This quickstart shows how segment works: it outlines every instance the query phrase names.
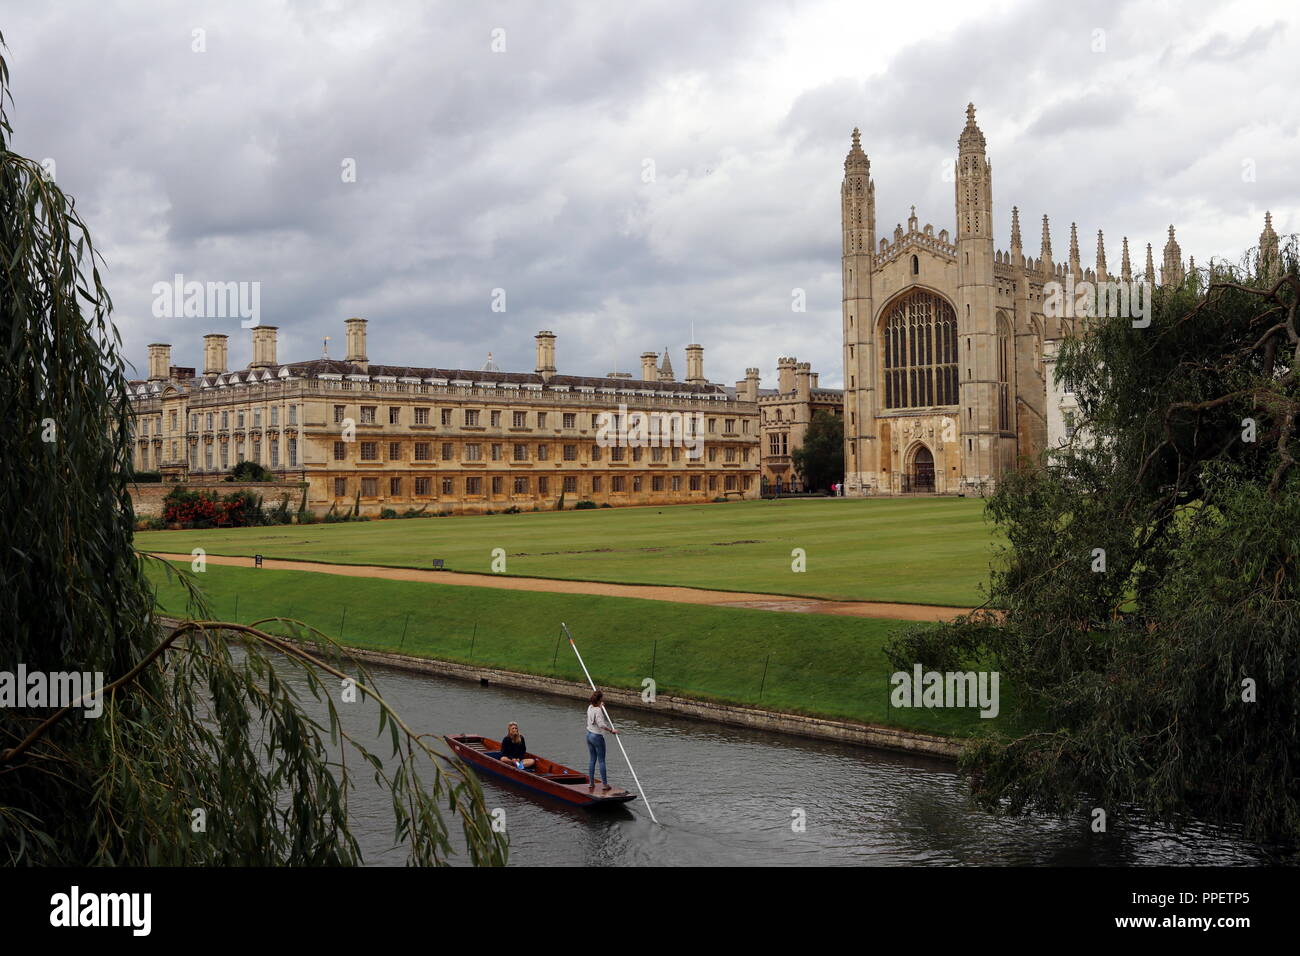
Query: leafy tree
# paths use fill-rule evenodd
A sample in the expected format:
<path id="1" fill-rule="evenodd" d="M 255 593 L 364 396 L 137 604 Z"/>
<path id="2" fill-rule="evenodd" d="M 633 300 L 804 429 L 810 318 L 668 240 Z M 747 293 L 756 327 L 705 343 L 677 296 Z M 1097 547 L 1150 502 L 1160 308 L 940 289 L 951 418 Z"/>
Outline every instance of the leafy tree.
<path id="1" fill-rule="evenodd" d="M 1300 336 L 1297 325 L 1300 282 L 1294 236 L 1281 251 L 1269 250 L 1234 267 L 1216 264 L 1178 286 L 1156 290 L 1151 327 L 1136 329 L 1128 318 L 1101 319 L 1063 345 L 1058 376 L 1076 382 L 1085 439 L 1002 481 L 987 508 L 1010 542 L 990 579 L 989 604 L 1005 614 L 978 612 L 947 626 L 918 627 L 889 648 L 899 669 L 918 661 L 946 670 L 963 661 L 996 668 L 1016 690 L 1019 726 L 1035 728 L 1020 735 L 988 735 L 962 758 L 978 802 L 993 811 L 1081 813 L 1100 806 L 1114 818 L 1133 809 L 1177 825 L 1193 817 L 1238 825 L 1255 840 L 1300 839 L 1300 491 Z"/>
<path id="2" fill-rule="evenodd" d="M 475 780 L 409 729 L 374 690 L 364 669 L 324 636 L 282 619 L 234 625 L 211 620 L 194 590 L 198 618 L 163 636 L 141 556 L 132 549 L 128 386 L 93 243 L 72 202 L 36 163 L 9 150 L 8 64 L 0 55 L 0 397 L 7 425 L 0 433 L 2 500 L 22 505 L 0 509 L 0 617 L 5 623 L 0 670 L 97 672 L 104 674 L 103 715 L 89 719 L 81 707 L 45 710 L 0 707 L 0 863 L 49 865 L 144 864 L 348 864 L 362 861 L 348 813 L 347 794 L 359 769 L 391 794 L 396 837 L 413 863 L 444 863 L 453 851 L 441 804 L 460 822 L 473 863 L 504 863 L 505 838 L 494 833 Z M 387 765 L 361 745 L 341 719 L 332 697 L 347 676 L 376 704 L 393 749 Z M 314 718 L 282 669 L 298 670 L 328 718 Z M 276 629 L 317 643 L 323 657 L 275 634 Z M 194 809 L 206 812 L 206 832 L 193 832 Z"/>
<path id="3" fill-rule="evenodd" d="M 226 480 L 231 481 L 270 482 L 275 480 L 274 474 L 258 463 L 246 460 L 241 460 L 234 465 Z"/>
<path id="4" fill-rule="evenodd" d="M 792 452 L 792 462 L 806 489 L 810 491 L 828 489 L 831 484 L 844 480 L 843 420 L 841 416 L 819 409 L 813 415 L 801 445 Z"/>

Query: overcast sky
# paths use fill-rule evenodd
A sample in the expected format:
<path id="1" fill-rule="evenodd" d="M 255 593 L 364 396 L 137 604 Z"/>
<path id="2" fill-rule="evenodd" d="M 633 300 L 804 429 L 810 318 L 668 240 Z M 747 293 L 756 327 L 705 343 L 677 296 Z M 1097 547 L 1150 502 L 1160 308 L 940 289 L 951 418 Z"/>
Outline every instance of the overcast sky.
<path id="1" fill-rule="evenodd" d="M 1085 265 L 1093 263 L 1097 229 L 1106 229 L 1108 262 L 1116 270 L 1125 234 L 1139 266 L 1148 241 L 1159 255 L 1171 222 L 1186 255 L 1236 257 L 1256 243 L 1268 208 L 1280 233 L 1300 231 L 1300 6 L 1292 2 L 1081 3 L 651 2 L 214 2 L 9 0 L 0 16 L 12 78 L 14 149 L 38 160 L 53 159 L 58 182 L 75 197 L 108 263 L 106 278 L 129 359 L 144 370 L 148 342 L 172 342 L 175 364 L 201 365 L 201 334 L 228 332 L 233 368 L 250 360 L 250 333 L 236 319 L 154 318 L 152 285 L 180 273 L 190 280 L 261 283 L 261 322 L 278 326 L 280 361 L 318 358 L 327 334 L 332 356 L 343 357 L 343 319 L 368 317 L 371 362 L 480 368 L 490 350 L 503 370 L 532 370 L 534 332 L 556 332 L 558 371 L 579 375 L 638 370 L 641 351 L 668 347 L 679 376 L 690 337 L 703 344 L 708 378 L 730 384 L 754 364 L 772 386 L 779 354 L 812 362 L 824 385 L 841 384 L 838 191 L 852 128 L 860 125 L 877 190 L 878 235 L 889 235 L 915 203 L 920 222 L 954 230 L 953 185 L 942 176 L 973 100 L 992 160 L 997 248 L 1007 247 L 1011 205 L 1020 206 L 1027 253 L 1037 254 L 1042 213 L 1050 214 L 1055 257 L 1065 259 L 1070 221 L 1078 221 Z M 794 288 L 807 290 L 807 312 L 791 311 Z M 495 288 L 506 290 L 505 313 L 491 311 Z"/>

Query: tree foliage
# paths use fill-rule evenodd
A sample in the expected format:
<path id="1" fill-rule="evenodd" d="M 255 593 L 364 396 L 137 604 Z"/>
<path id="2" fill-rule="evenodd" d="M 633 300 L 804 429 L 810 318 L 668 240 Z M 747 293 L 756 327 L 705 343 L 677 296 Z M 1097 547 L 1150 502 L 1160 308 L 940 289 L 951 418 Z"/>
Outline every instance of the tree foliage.
<path id="1" fill-rule="evenodd" d="M 792 462 L 807 491 L 827 490 L 834 483 L 844 481 L 844 469 L 843 420 L 841 416 L 819 409 L 814 414 L 806 431 L 802 444 L 792 452 Z"/>
<path id="2" fill-rule="evenodd" d="M 371 685 L 364 669 L 325 637 L 286 620 L 235 626 L 203 619 L 201 594 L 192 592 L 200 619 L 163 636 L 140 557 L 132 548 L 128 386 L 96 252 L 74 205 L 38 164 L 10 151 L 8 66 L 0 55 L 0 403 L 7 425 L 0 433 L 4 509 L 0 509 L 0 619 L 5 621 L 0 671 L 101 672 L 106 683 L 101 717 L 86 717 L 83 708 L 0 708 L 0 862 L 7 864 L 312 864 L 361 862 L 361 853 L 349 827 L 348 794 L 358 771 L 372 777 L 391 795 L 395 838 L 412 863 L 444 863 L 453 851 L 444 811 L 459 821 L 473 863 L 504 863 L 505 838 L 493 832 L 475 780 L 400 721 Z M 379 728 L 392 752 L 386 762 L 367 748 L 333 703 L 343 678 L 353 678 L 379 712 Z M 313 654 L 273 631 L 318 643 Z M 321 703 L 303 701 L 297 687 L 305 686 Z M 205 827 L 196 833 L 194 810 L 204 810 Z"/>
<path id="3" fill-rule="evenodd" d="M 890 656 L 900 668 L 919 660 L 941 667 L 980 659 L 1018 689 L 1021 725 L 1037 729 L 1016 738 L 989 735 L 963 757 L 976 799 L 991 810 L 1072 813 L 1099 806 L 1113 816 L 1134 808 L 1175 824 L 1194 817 L 1238 825 L 1255 840 L 1300 839 L 1300 470 L 1300 335 L 1297 328 L 1300 277 L 1294 236 L 1279 253 L 1246 256 L 1236 268 L 1216 263 L 1179 286 L 1157 289 L 1151 327 L 1136 329 L 1128 318 L 1102 319 L 1063 345 L 1057 375 L 1075 382 L 1082 416 L 1080 440 L 1002 482 L 987 507 L 1009 542 L 991 578 L 989 604 L 1003 613 L 977 612 L 950 625 L 918 628 L 893 645 Z"/>

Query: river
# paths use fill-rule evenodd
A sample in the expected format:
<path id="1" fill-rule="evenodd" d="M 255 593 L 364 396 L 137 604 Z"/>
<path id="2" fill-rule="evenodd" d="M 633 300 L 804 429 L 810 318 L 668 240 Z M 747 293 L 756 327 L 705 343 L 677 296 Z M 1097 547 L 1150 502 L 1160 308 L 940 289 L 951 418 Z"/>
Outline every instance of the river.
<path id="1" fill-rule="evenodd" d="M 652 824 L 642 800 L 601 813 L 569 808 L 490 779 L 482 781 L 489 807 L 504 809 L 513 865 L 593 866 L 598 865 L 1246 865 L 1270 862 L 1263 851 L 1222 831 L 1198 826 L 1179 833 L 1131 822 L 1111 811 L 1107 833 L 1093 833 L 1085 819 L 1062 821 L 1041 815 L 1000 819 L 970 806 L 962 778 L 944 761 L 713 724 L 641 711 L 611 711 L 661 825 Z M 586 772 L 583 701 L 464 682 L 387 667 L 371 667 L 380 691 L 418 733 L 477 733 L 499 738 L 509 720 L 518 721 L 531 751 Z M 403 864 L 404 852 L 392 844 L 391 804 L 368 777 L 361 774 L 351 804 L 358 838 L 369 864 Z M 610 783 L 635 789 L 613 737 L 608 737 Z M 357 732 L 362 718 L 375 727 L 374 706 L 361 704 L 349 727 Z M 806 823 L 801 833 L 793 825 L 798 818 Z"/>

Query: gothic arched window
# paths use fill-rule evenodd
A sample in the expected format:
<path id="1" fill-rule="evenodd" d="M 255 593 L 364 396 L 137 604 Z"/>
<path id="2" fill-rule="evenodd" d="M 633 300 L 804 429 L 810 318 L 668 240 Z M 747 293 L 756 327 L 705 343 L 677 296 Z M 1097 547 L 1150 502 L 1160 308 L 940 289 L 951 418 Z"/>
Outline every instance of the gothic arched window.
<path id="1" fill-rule="evenodd" d="M 930 292 L 915 290 L 896 300 L 882 320 L 882 330 L 885 407 L 889 409 L 956 405 L 958 400 L 957 351 L 957 325 L 955 312 L 943 298 Z"/>
<path id="2" fill-rule="evenodd" d="M 1012 356 L 1012 338 L 1010 325 L 1004 313 L 999 312 L 997 318 L 998 344 L 998 371 L 999 429 L 1004 432 L 1010 430 L 1010 406 L 1009 387 Z"/>

